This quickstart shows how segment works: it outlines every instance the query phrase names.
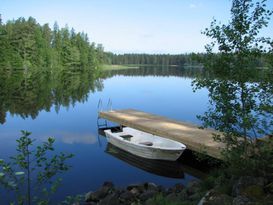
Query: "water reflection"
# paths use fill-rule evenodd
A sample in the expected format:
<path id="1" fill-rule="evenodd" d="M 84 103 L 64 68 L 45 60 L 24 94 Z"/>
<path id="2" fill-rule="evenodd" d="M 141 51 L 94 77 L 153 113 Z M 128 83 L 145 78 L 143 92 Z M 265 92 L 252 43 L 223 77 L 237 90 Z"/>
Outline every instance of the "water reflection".
<path id="1" fill-rule="evenodd" d="M 39 69 L 33 69 L 28 71 L 21 70 L 11 71 L 0 70 L 0 123 L 3 124 L 6 122 L 6 118 L 7 112 L 11 113 L 12 115 L 17 114 L 24 118 L 30 117 L 35 120 L 41 110 L 50 111 L 53 104 L 57 113 L 61 106 L 69 107 L 70 105 L 74 106 L 76 102 L 86 102 L 90 91 L 94 92 L 96 90 L 102 90 L 102 83 L 98 80 L 94 71 L 92 70 L 55 69 L 51 70 Z"/>
<path id="2" fill-rule="evenodd" d="M 105 152 L 129 164 L 136 167 L 146 171 L 157 175 L 162 176 L 173 178 L 184 178 L 184 175 L 183 168 L 182 164 L 176 161 L 171 161 L 157 160 L 147 159 L 140 157 L 134 155 L 130 153 L 120 149 L 109 143 L 108 142 Z"/>
<path id="3" fill-rule="evenodd" d="M 67 133 L 63 132 L 65 133 L 60 133 L 61 140 L 63 143 L 70 144 L 94 144 L 98 141 L 96 136 L 88 133 L 89 134 L 75 133 Z M 57 134 L 56 136 L 58 136 Z"/>
<path id="4" fill-rule="evenodd" d="M 205 74 L 202 67 L 178 67 L 158 66 L 160 67 L 154 66 L 146 66 L 144 67 L 140 67 L 137 69 L 134 68 L 130 69 L 110 70 L 104 72 L 105 77 L 111 77 L 116 75 L 131 76 L 155 76 L 160 77 L 158 76 L 165 77 L 170 77 L 172 76 L 177 77 L 194 78 L 200 76 L 204 76 Z"/>
<path id="5" fill-rule="evenodd" d="M 202 68 L 190 68 L 168 67 L 141 67 L 138 69 L 131 69 L 106 71 L 102 73 L 96 72 L 93 69 L 83 70 L 69 68 L 57 69 L 43 69 L 45 68 L 26 70 L 0 70 L 0 123 L 3 124 L 6 122 L 6 117 L 8 112 L 12 115 L 18 115 L 24 119 L 28 117 L 35 119 L 39 114 L 43 110 L 50 112 L 52 108 L 55 108 L 55 112 L 59 112 L 61 106 L 68 107 L 73 106 L 78 102 L 87 102 L 89 92 L 102 91 L 103 87 L 103 80 L 117 75 L 132 76 L 171 76 L 191 78 L 202 75 L 204 75 Z"/>
<path id="6" fill-rule="evenodd" d="M 169 187 L 178 182 L 185 184 L 193 178 L 198 178 L 203 174 L 198 171 L 200 164 L 196 162 L 196 166 L 186 166 L 190 163 L 185 163 L 186 157 L 191 162 L 193 157 L 187 157 L 184 152 L 180 162 L 183 167 L 184 178 L 172 178 L 160 176 L 131 165 L 105 152 L 107 143 L 105 138 L 97 138 L 97 106 L 99 99 L 102 99 L 105 105 L 110 97 L 113 103 L 113 109 L 119 109 L 132 108 L 149 112 L 175 119 L 196 123 L 196 115 L 204 112 L 206 106 L 207 90 L 201 91 L 197 95 L 192 92 L 190 70 L 183 78 L 183 68 L 170 68 L 171 77 L 164 73 L 161 66 L 157 69 L 144 68 L 127 71 L 128 73 L 135 72 L 131 76 L 114 71 L 107 76 L 106 74 L 99 75 L 91 70 L 77 70 L 67 69 L 47 71 L 43 70 L 13 71 L 14 72 L 0 71 L 0 112 L 5 115 L 6 124 L 0 125 L 0 157 L 6 159 L 16 152 L 15 141 L 20 135 L 20 130 L 27 130 L 33 132 L 32 136 L 40 143 L 46 137 L 53 136 L 56 140 L 56 151 L 74 153 L 75 157 L 71 161 L 72 169 L 63 178 L 63 186 L 60 190 L 56 200 L 61 200 L 67 195 L 81 194 L 89 190 L 97 190 L 105 180 L 112 181 L 120 187 L 130 184 L 151 181 L 164 186 Z M 145 72 L 148 76 L 141 76 Z M 205 170 L 209 169 L 205 165 Z M 196 73 L 191 75 L 200 75 Z"/>

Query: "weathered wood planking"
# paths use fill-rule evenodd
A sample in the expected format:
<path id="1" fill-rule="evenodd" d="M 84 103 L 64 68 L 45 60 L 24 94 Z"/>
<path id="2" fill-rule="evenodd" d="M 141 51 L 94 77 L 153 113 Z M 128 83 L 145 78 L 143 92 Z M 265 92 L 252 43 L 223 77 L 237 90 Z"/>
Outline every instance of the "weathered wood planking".
<path id="1" fill-rule="evenodd" d="M 217 159 L 221 159 L 221 149 L 225 147 L 223 143 L 215 142 L 212 137 L 212 133 L 220 134 L 214 130 L 210 129 L 201 129 L 195 125 L 183 122 L 172 120 L 165 117 L 160 116 L 131 109 L 126 109 L 122 110 L 102 111 L 98 113 L 100 117 L 119 124 L 137 129 L 153 134 L 160 136 L 178 141 L 185 144 L 187 148 L 193 151 L 206 154 Z"/>

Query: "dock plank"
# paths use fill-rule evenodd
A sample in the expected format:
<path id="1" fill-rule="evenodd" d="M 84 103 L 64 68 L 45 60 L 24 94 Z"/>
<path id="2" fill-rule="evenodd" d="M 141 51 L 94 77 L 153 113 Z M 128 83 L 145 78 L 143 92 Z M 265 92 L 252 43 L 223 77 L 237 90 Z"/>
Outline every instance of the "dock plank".
<path id="1" fill-rule="evenodd" d="M 196 125 L 190 124 L 190 123 L 173 120 L 168 118 L 132 109 L 125 109 L 123 110 L 100 111 L 99 114 L 100 117 L 119 124 L 141 130 L 142 131 L 178 141 L 186 145 L 188 149 L 197 152 L 206 154 L 217 159 L 221 159 L 221 151 L 224 147 L 224 144 L 213 140 L 212 133 L 221 134 L 212 129 L 201 129 Z"/>

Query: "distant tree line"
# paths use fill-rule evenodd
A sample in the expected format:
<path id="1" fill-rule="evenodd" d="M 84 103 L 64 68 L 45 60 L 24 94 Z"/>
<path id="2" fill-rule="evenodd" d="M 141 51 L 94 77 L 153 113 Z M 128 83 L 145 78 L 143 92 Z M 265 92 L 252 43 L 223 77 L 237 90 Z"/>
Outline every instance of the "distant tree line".
<path id="1" fill-rule="evenodd" d="M 208 57 L 208 54 L 204 53 L 198 53 L 180 54 L 176 55 L 166 54 L 116 54 L 109 52 L 105 52 L 103 55 L 103 60 L 105 64 L 122 65 L 134 64 L 141 65 L 164 65 L 171 66 L 169 65 L 178 66 L 202 66 Z M 271 58 L 271 63 L 273 62 L 273 58 L 272 53 L 262 53 L 259 58 L 252 59 L 250 63 L 253 67 L 262 68 L 267 68 L 271 65 L 268 64 Z M 222 56 L 219 52 L 216 56 Z"/>
<path id="2" fill-rule="evenodd" d="M 166 54 L 114 54 L 110 52 L 104 54 L 104 62 L 107 64 L 116 64 L 118 65 L 125 64 L 156 65 L 175 65 L 179 66 L 190 65 L 194 65 L 198 64 L 198 61 L 197 56 L 199 56 L 198 58 L 202 57 L 201 58 L 205 55 L 203 54 L 193 54 L 195 53 L 185 54 L 174 55 Z"/>
<path id="3" fill-rule="evenodd" d="M 74 29 L 69 29 L 68 26 L 60 29 L 56 22 L 52 30 L 48 24 L 40 25 L 34 18 L 30 17 L 26 20 L 25 18 L 20 18 L 16 20 L 12 20 L 5 22 L 4 24 L 0 18 L 0 66 L 6 68 L 20 68 L 43 67 L 59 67 L 61 66 L 78 67 L 82 68 L 96 66 L 102 61 L 103 55 L 103 49 L 101 45 L 97 45 L 89 42 L 88 35 L 82 32 L 76 33 Z"/>

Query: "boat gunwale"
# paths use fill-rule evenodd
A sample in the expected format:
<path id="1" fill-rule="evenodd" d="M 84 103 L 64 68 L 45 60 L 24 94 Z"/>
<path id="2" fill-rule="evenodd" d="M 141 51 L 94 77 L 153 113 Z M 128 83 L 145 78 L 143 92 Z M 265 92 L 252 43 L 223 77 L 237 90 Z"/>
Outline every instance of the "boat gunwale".
<path id="1" fill-rule="evenodd" d="M 164 147 L 154 146 L 148 146 L 138 143 L 126 140 L 118 135 L 117 133 L 114 133 L 110 130 L 112 129 L 110 129 L 104 130 L 105 133 L 110 134 L 112 135 L 110 136 L 122 142 L 125 142 L 126 144 L 133 145 L 145 148 L 154 149 L 159 149 L 163 151 L 184 151 L 186 149 L 186 145 L 185 145 L 182 143 L 178 142 L 174 140 L 169 139 L 155 135 L 153 135 L 159 138 L 167 141 L 171 141 L 177 144 L 181 145 L 180 148 Z M 131 129 L 133 129 L 132 127 Z"/>

